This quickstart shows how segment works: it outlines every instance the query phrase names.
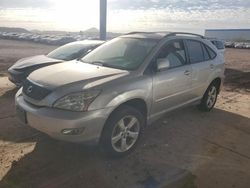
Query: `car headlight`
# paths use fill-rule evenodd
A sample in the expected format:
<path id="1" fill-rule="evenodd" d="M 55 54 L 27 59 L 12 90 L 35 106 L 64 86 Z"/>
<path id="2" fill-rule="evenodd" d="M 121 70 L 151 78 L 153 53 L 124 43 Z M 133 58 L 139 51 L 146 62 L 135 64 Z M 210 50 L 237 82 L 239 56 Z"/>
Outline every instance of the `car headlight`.
<path id="1" fill-rule="evenodd" d="M 78 111 L 87 111 L 87 110 L 89 106 L 100 93 L 100 90 L 91 90 L 87 91 L 80 92 L 74 93 L 72 93 L 61 98 L 56 101 L 53 105 L 54 108 L 65 109 L 65 110 Z"/>

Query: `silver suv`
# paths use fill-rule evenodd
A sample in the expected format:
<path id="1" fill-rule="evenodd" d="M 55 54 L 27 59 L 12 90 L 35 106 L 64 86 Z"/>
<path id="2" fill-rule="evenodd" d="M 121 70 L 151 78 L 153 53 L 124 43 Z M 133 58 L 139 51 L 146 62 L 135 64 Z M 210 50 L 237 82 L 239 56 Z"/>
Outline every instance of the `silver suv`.
<path id="1" fill-rule="evenodd" d="M 71 62 L 52 65 L 38 70 L 29 75 L 22 88 L 16 93 L 16 105 L 17 113 L 21 120 L 32 127 L 57 139 L 73 142 L 99 143 L 102 149 L 109 154 L 118 156 L 126 154 L 134 148 L 145 126 L 151 123 L 165 113 L 182 106 L 192 103 L 199 102 L 201 110 L 210 111 L 215 104 L 222 83 L 224 72 L 224 57 L 211 42 L 202 36 L 188 33 L 162 33 L 134 32 L 116 38 L 98 47 L 80 60 Z"/>

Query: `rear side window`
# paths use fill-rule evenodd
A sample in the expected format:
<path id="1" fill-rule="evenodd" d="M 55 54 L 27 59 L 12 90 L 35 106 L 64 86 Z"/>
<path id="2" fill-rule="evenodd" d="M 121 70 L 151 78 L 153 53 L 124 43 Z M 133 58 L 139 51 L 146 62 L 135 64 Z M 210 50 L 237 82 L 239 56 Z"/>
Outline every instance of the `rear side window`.
<path id="1" fill-rule="evenodd" d="M 203 43 L 202 46 L 204 57 L 205 62 L 206 61 L 210 60 L 210 56 L 207 49 Z"/>
<path id="2" fill-rule="evenodd" d="M 222 41 L 217 41 L 213 40 L 215 41 L 211 41 L 216 47 L 218 49 L 224 49 L 225 47 Z"/>
<path id="3" fill-rule="evenodd" d="M 210 59 L 214 59 L 216 57 L 216 53 L 209 47 L 205 45 L 206 48 L 209 54 L 210 58 Z"/>
<path id="4" fill-rule="evenodd" d="M 216 57 L 216 53 L 208 46 L 203 43 L 199 42 L 200 41 L 191 40 L 187 40 L 187 46 L 189 54 L 190 63 L 197 63 L 207 61 L 215 58 Z"/>
<path id="5" fill-rule="evenodd" d="M 202 45 L 199 41 L 191 40 L 187 40 L 187 45 L 190 61 L 190 63 L 196 63 L 204 61 L 204 59 Z"/>

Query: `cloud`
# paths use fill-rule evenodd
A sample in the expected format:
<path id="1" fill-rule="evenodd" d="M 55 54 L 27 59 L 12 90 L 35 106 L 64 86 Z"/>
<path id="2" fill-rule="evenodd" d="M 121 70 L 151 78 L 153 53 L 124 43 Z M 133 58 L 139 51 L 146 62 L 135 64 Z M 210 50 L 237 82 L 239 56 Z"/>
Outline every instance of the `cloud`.
<path id="1" fill-rule="evenodd" d="M 208 1 L 200 0 L 130 0 L 108 0 L 109 16 L 109 21 L 111 29 L 128 30 L 126 29 L 135 30 L 164 30 L 187 31 L 202 33 L 207 28 L 244 28 L 250 25 L 250 1 L 244 0 L 206 0 Z M 125 25 L 121 23 L 126 23 Z"/>
<path id="2" fill-rule="evenodd" d="M 174 10 L 170 8 L 166 8 L 164 9 L 153 9 L 141 10 L 137 9 L 117 10 L 111 11 L 108 18 L 109 28 L 112 30 L 127 30 L 137 30 L 158 31 L 162 30 L 167 31 L 188 31 L 195 32 L 203 34 L 204 29 L 211 28 L 244 28 L 250 25 L 250 8 L 247 9 L 243 8 L 233 9 L 235 10 L 229 9 L 201 10 L 191 10 L 187 11 L 183 10 Z"/>
<path id="3" fill-rule="evenodd" d="M 203 33 L 205 28 L 247 28 L 250 24 L 250 1 L 248 0 L 187 0 L 108 0 L 108 18 L 107 23 L 108 30 L 112 31 L 125 32 L 138 30 L 151 31 L 163 30 L 182 31 L 187 31 Z M 38 29 L 42 29 L 81 30 L 91 27 L 98 27 L 99 17 L 99 0 L 12 0 L 0 0 L 0 25 L 9 26 L 7 25 Z"/>
<path id="4" fill-rule="evenodd" d="M 250 8 L 250 1 L 244 0 L 206 0 L 208 1 L 200 0 L 148 0 L 108 0 L 109 5 L 111 9 L 133 9 L 133 10 L 137 9 L 141 10 L 152 9 L 164 9 L 169 8 L 177 10 L 200 10 L 229 9 Z"/>
<path id="5" fill-rule="evenodd" d="M 1 0 L 0 3 L 0 7 L 3 8 L 22 8 L 31 7 L 42 8 L 49 7 L 51 4 L 50 0 Z"/>

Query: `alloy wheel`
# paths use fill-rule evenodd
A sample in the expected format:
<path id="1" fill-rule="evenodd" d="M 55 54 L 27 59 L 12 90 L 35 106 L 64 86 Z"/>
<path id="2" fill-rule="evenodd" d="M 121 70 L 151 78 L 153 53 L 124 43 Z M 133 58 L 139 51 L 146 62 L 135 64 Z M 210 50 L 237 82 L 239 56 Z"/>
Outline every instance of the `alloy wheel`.
<path id="1" fill-rule="evenodd" d="M 216 87 L 214 86 L 212 86 L 208 92 L 208 96 L 207 100 L 206 104 L 207 102 L 207 107 L 210 108 L 212 108 L 216 101 L 217 91 Z"/>
<path id="2" fill-rule="evenodd" d="M 115 126 L 114 126 L 111 139 L 112 146 L 115 151 L 120 152 L 125 152 L 129 150 L 136 142 L 139 136 L 140 128 L 140 124 L 138 119 L 134 116 L 130 115 L 131 116 L 126 116 L 119 120 Z"/>

